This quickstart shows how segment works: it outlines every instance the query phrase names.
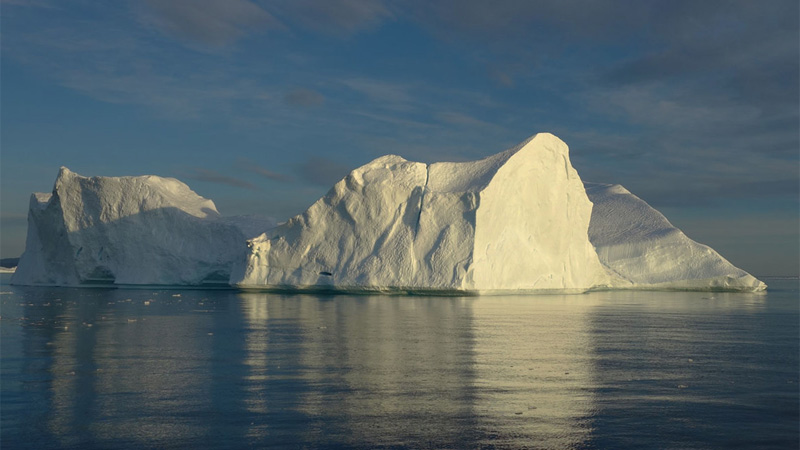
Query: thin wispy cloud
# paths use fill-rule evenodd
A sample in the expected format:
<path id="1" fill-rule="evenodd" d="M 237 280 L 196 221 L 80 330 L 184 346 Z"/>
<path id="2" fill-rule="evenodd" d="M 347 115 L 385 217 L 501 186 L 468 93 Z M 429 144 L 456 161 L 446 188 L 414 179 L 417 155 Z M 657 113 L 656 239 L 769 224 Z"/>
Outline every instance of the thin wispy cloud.
<path id="1" fill-rule="evenodd" d="M 331 186 L 340 180 L 350 172 L 353 168 L 326 157 L 318 156 L 310 156 L 307 160 L 296 166 L 297 173 L 306 181 L 314 184 L 327 187 Z"/>
<path id="2" fill-rule="evenodd" d="M 496 67 L 491 67 L 487 72 L 488 77 L 500 85 L 509 88 L 514 86 L 515 84 L 514 80 L 511 74 L 506 71 L 500 69 Z"/>
<path id="3" fill-rule="evenodd" d="M 624 9 L 616 2 L 587 2 L 580 0 L 529 1 L 525 0 L 500 0 L 489 2 L 478 0 L 443 0 L 434 2 L 412 2 L 404 12 L 426 27 L 433 33 L 449 40 L 483 41 L 498 48 L 506 46 L 510 40 L 524 39 L 530 36 L 532 30 L 539 30 L 551 36 L 562 33 L 575 39 L 590 37 L 604 41 L 647 27 L 656 11 L 652 2 L 645 0 L 625 3 Z M 559 46 L 562 42 L 551 40 L 530 41 L 525 44 L 538 48 Z"/>
<path id="4" fill-rule="evenodd" d="M 260 188 L 252 183 L 237 177 L 228 176 L 216 171 L 207 169 L 197 168 L 187 174 L 187 177 L 197 181 L 213 183 L 234 187 L 252 190 L 260 190 Z"/>
<path id="5" fill-rule="evenodd" d="M 40 8 L 54 9 L 58 7 L 51 1 L 45 0 L 0 0 L 0 5 L 15 6 L 20 6 Z"/>
<path id="6" fill-rule="evenodd" d="M 269 13 L 253 2 L 246 0 L 173 0 L 167 1 L 145 0 L 149 10 L 142 15 L 142 20 L 164 32 L 182 39 L 194 41 L 213 46 L 221 46 L 231 43 L 248 32 L 270 29 L 283 29 L 282 25 Z"/>
<path id="7" fill-rule="evenodd" d="M 448 124 L 453 125 L 469 127 L 481 127 L 483 128 L 494 127 L 494 125 L 485 121 L 460 112 L 450 111 L 440 112 L 435 114 L 435 117 L 439 120 Z"/>
<path id="8" fill-rule="evenodd" d="M 21 227 L 27 225 L 27 215 L 19 214 L 4 214 L 0 219 L 0 223 L 2 223 L 3 227 Z"/>
<path id="9" fill-rule="evenodd" d="M 780 198 L 792 197 L 791 192 L 796 191 L 800 185 L 800 180 L 795 179 L 764 180 L 744 182 L 740 182 L 735 179 L 707 180 L 692 180 L 667 188 L 644 185 L 640 189 L 636 189 L 635 194 L 641 197 L 654 207 L 707 207 L 717 205 L 721 202 L 741 201 L 755 199 L 773 200 Z"/>
<path id="10" fill-rule="evenodd" d="M 392 18 L 393 14 L 385 2 L 381 0 L 289 0 L 275 3 L 271 5 L 275 13 L 300 27 L 316 32 L 332 35 L 341 35 L 345 36 L 375 28 L 386 20 Z"/>
<path id="11" fill-rule="evenodd" d="M 345 37 L 363 31 L 375 28 L 394 15 L 382 0 L 300 0 L 258 3 L 247 0 L 172 0 L 168 1 L 146 0 L 147 9 L 141 12 L 141 20 L 146 24 L 186 42 L 194 42 L 214 47 L 226 46 L 248 34 L 270 31 L 291 32 L 298 29 L 312 32 Z"/>
<path id="12" fill-rule="evenodd" d="M 270 180 L 282 182 L 289 182 L 294 179 L 290 176 L 269 170 L 261 166 L 250 160 L 245 159 L 241 159 L 236 162 L 235 167 L 239 170 L 249 172 Z"/>
<path id="13" fill-rule="evenodd" d="M 305 107 L 321 106 L 325 101 L 325 97 L 320 93 L 310 89 L 302 88 L 298 88 L 292 90 L 285 94 L 284 99 L 285 103 L 292 106 Z"/>
<path id="14" fill-rule="evenodd" d="M 340 80 L 340 83 L 352 90 L 366 96 L 371 101 L 380 103 L 386 106 L 400 107 L 413 102 L 416 100 L 413 94 L 414 89 L 406 83 L 394 82 L 389 81 L 365 78 L 351 78 Z"/>

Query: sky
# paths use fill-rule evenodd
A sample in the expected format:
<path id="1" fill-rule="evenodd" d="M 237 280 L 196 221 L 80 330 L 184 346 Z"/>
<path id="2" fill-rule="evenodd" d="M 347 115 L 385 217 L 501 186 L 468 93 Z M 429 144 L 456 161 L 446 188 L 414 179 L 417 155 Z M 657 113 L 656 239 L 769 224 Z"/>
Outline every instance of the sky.
<path id="1" fill-rule="evenodd" d="M 421 162 L 474 160 L 502 151 L 538 132 L 553 132 L 569 145 L 572 162 L 583 180 L 621 184 L 656 208 L 693 239 L 711 246 L 734 264 L 756 275 L 796 276 L 800 271 L 799 213 L 800 171 L 800 12 L 797 0 L 725 1 L 443 0 L 439 1 L 327 0 L 178 0 L 164 1 L 0 0 L 0 257 L 17 257 L 23 252 L 30 193 L 49 192 L 61 165 L 86 176 L 156 175 L 179 178 L 202 196 L 213 199 L 223 215 L 256 214 L 284 220 L 304 210 L 349 171 L 384 154 L 397 154 Z"/>

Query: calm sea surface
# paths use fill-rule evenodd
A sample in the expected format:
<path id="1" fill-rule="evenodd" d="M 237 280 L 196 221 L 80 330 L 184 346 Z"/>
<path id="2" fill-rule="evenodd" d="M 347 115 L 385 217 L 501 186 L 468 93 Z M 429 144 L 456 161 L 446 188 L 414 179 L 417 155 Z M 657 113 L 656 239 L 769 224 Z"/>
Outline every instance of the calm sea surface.
<path id="1" fill-rule="evenodd" d="M 75 289 L 8 286 L 9 275 L 2 275 L 0 298 L 1 448 L 434 448 L 663 449 L 797 449 L 800 437 L 799 351 L 800 299 L 797 280 L 768 279 L 768 294 L 637 292 L 601 292 L 583 295 L 452 297 L 282 295 L 221 290 Z"/>

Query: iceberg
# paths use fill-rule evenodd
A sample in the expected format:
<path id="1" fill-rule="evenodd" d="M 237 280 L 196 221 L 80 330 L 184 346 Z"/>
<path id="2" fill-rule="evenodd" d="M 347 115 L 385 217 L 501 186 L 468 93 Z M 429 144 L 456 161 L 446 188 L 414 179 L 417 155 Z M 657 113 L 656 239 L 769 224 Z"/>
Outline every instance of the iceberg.
<path id="1" fill-rule="evenodd" d="M 12 280 L 12 284 L 69 286 L 90 284 L 171 285 L 228 285 L 232 261 L 243 253 L 245 239 L 256 234 L 246 234 L 258 220 L 252 217 L 222 218 L 213 202 L 198 195 L 177 179 L 152 176 L 126 177 L 83 177 L 62 166 L 51 193 L 33 193 L 30 203 L 26 247 Z M 262 219 L 260 230 L 275 225 L 269 219 Z"/>
<path id="2" fill-rule="evenodd" d="M 26 246 L 11 283 L 25 285 L 216 285 L 261 290 L 375 292 L 450 294 L 581 292 L 594 289 L 667 289 L 761 291 L 767 285 L 727 261 L 715 251 L 688 238 L 657 211 L 621 186 L 583 182 L 570 162 L 567 144 L 551 134 L 540 132 L 516 147 L 478 161 L 424 164 L 393 155 L 384 156 L 354 170 L 303 213 L 277 226 L 273 220 L 257 216 L 221 217 L 214 204 L 176 179 L 153 176 L 123 177 L 83 177 L 62 167 L 51 192 L 31 195 Z"/>
<path id="3" fill-rule="evenodd" d="M 594 205 L 588 234 L 602 264 L 618 277 L 615 288 L 755 291 L 766 290 L 766 284 L 733 265 L 711 248 L 693 241 L 673 225 L 658 211 L 620 185 L 592 183 L 586 182 L 585 186 L 587 195 Z"/>
<path id="4" fill-rule="evenodd" d="M 596 286 L 609 286 L 612 279 L 601 264 L 587 234 L 592 207 L 579 176 L 570 163 L 567 145 L 552 134 L 540 133 L 512 149 L 475 162 L 422 164 L 389 154 L 352 171 L 304 213 L 250 241 L 246 257 L 233 267 L 231 284 L 242 288 L 271 289 L 325 289 L 355 291 L 467 293 L 512 292 L 581 292 Z"/>

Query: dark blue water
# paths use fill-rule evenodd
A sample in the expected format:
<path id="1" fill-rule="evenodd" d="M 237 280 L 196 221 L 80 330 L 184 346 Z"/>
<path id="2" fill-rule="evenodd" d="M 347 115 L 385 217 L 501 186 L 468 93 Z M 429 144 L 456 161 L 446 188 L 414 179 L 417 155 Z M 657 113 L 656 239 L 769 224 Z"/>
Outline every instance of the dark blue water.
<path id="1" fill-rule="evenodd" d="M 611 292 L 561 296 L 477 297 L 324 296 L 257 294 L 220 290 L 154 290 L 30 288 L 8 286 L 5 274 L 0 296 L 1 448 L 468 448 L 637 449 L 798 448 L 800 433 L 799 354 L 800 299 L 797 280 L 767 280 L 771 289 L 766 295 L 705 293 Z"/>

